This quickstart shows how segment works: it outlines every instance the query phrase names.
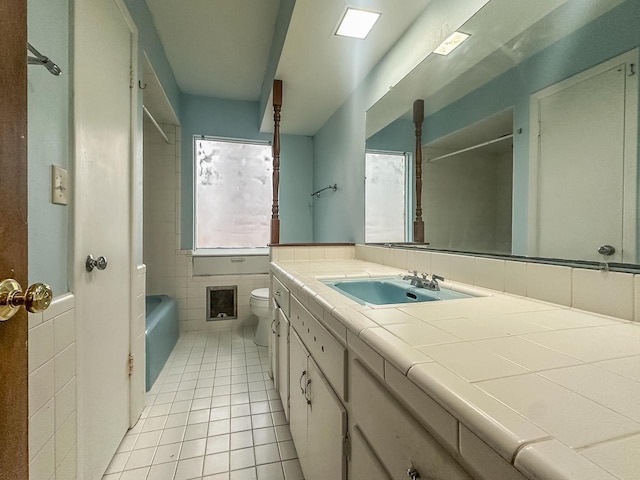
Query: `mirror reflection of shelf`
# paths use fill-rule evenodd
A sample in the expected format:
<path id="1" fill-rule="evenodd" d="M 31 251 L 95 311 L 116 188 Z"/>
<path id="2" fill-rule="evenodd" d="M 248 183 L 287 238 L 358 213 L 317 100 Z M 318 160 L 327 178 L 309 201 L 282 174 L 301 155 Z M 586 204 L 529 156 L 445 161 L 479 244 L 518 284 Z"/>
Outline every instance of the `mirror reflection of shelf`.
<path id="1" fill-rule="evenodd" d="M 458 150 L 445 154 L 434 157 L 427 160 L 427 162 L 434 162 L 458 155 L 464 153 L 476 150 L 482 149 L 486 150 L 485 147 L 489 147 L 501 142 L 506 142 L 506 140 L 512 140 L 513 138 L 513 134 L 508 134 L 503 136 L 475 145 Z M 509 146 L 512 146 L 512 141 L 511 141 Z M 479 150 L 483 153 L 483 150 Z M 496 153 L 495 151 L 490 153 Z"/>
<path id="2" fill-rule="evenodd" d="M 430 142 L 423 147 L 424 155 L 427 164 L 471 152 L 478 154 L 500 155 L 510 152 L 513 144 L 513 109 L 510 108 L 483 119 L 445 136 Z"/>

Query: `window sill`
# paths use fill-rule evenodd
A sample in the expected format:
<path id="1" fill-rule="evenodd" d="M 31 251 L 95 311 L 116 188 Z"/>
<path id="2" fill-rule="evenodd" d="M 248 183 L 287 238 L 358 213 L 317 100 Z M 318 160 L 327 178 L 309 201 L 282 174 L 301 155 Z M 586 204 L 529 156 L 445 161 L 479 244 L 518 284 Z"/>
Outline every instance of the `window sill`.
<path id="1" fill-rule="evenodd" d="M 231 257 L 254 256 L 268 256 L 270 253 L 270 247 L 260 247 L 258 248 L 224 248 L 202 249 L 192 250 L 192 257 Z"/>

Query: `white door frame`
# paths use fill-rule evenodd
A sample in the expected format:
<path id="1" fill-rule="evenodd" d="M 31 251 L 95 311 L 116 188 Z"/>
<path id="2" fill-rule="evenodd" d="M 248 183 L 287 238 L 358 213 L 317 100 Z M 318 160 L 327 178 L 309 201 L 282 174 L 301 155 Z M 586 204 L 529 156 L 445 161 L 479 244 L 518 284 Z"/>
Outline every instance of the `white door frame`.
<path id="1" fill-rule="evenodd" d="M 638 210 L 637 200 L 638 136 L 638 72 L 640 49 L 636 48 L 530 95 L 530 138 L 528 210 L 528 256 L 538 256 L 539 248 L 538 228 L 539 220 L 538 180 L 540 156 L 540 143 L 539 104 L 543 99 L 611 69 L 623 63 L 627 64 L 627 71 L 625 89 L 625 122 L 624 133 L 625 137 L 623 167 L 623 246 L 622 250 L 624 263 L 637 263 L 636 253 L 637 223 L 636 214 Z M 629 68 L 628 64 L 634 64 L 635 70 Z"/>

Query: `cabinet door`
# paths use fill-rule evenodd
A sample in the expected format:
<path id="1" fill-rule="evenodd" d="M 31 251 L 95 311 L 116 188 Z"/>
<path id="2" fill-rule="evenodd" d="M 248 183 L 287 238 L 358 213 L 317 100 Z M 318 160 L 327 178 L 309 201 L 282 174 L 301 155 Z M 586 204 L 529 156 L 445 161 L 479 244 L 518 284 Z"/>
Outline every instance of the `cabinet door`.
<path id="1" fill-rule="evenodd" d="M 276 385 L 278 389 L 284 409 L 285 416 L 289 421 L 289 322 L 286 316 L 280 310 L 279 315 L 278 340 L 278 382 Z"/>
<path id="2" fill-rule="evenodd" d="M 407 412 L 376 378 L 369 374 L 359 361 L 354 361 L 350 376 L 352 397 L 352 418 L 359 426 L 370 444 L 371 448 L 394 479 L 408 478 L 406 473 L 409 468 L 415 468 L 422 479 L 437 480 L 468 480 L 472 478 L 442 446 Z"/>
<path id="3" fill-rule="evenodd" d="M 270 375 L 276 386 L 278 383 L 278 366 L 277 362 L 278 358 L 278 347 L 276 326 L 278 319 L 278 312 L 281 310 L 275 301 L 273 301 L 271 315 L 269 338 Z"/>
<path id="4" fill-rule="evenodd" d="M 304 391 L 304 388 L 308 379 L 307 362 L 308 354 L 303 344 L 293 329 L 290 329 L 290 378 L 289 401 L 290 412 L 289 417 L 291 434 L 294 442 L 303 471 L 306 472 L 309 466 L 309 458 L 307 454 L 307 402 Z"/>
<path id="5" fill-rule="evenodd" d="M 354 426 L 351 431 L 351 451 L 348 476 L 350 480 L 391 480 L 391 478 L 373 452 L 357 426 Z"/>
<path id="6" fill-rule="evenodd" d="M 346 411 L 311 357 L 308 357 L 308 363 L 310 384 L 306 395 L 310 400 L 308 407 L 308 445 L 313 447 L 313 454 L 309 458 L 309 468 L 305 472 L 305 479 L 310 480 L 340 480 L 345 478 L 346 468 L 346 458 L 344 454 L 344 442 L 346 434 Z"/>

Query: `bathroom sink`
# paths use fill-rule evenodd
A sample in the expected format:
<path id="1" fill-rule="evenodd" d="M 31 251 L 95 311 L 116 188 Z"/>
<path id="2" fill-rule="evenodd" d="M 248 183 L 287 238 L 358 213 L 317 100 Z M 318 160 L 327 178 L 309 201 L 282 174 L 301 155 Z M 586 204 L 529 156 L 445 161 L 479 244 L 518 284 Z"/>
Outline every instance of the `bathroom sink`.
<path id="1" fill-rule="evenodd" d="M 410 303 L 414 303 L 456 299 L 469 298 L 473 296 L 441 287 L 439 292 L 413 286 L 407 281 L 397 278 L 370 278 L 372 279 L 342 280 L 328 280 L 322 281 L 331 288 L 363 305 L 371 304 L 376 305 Z"/>

